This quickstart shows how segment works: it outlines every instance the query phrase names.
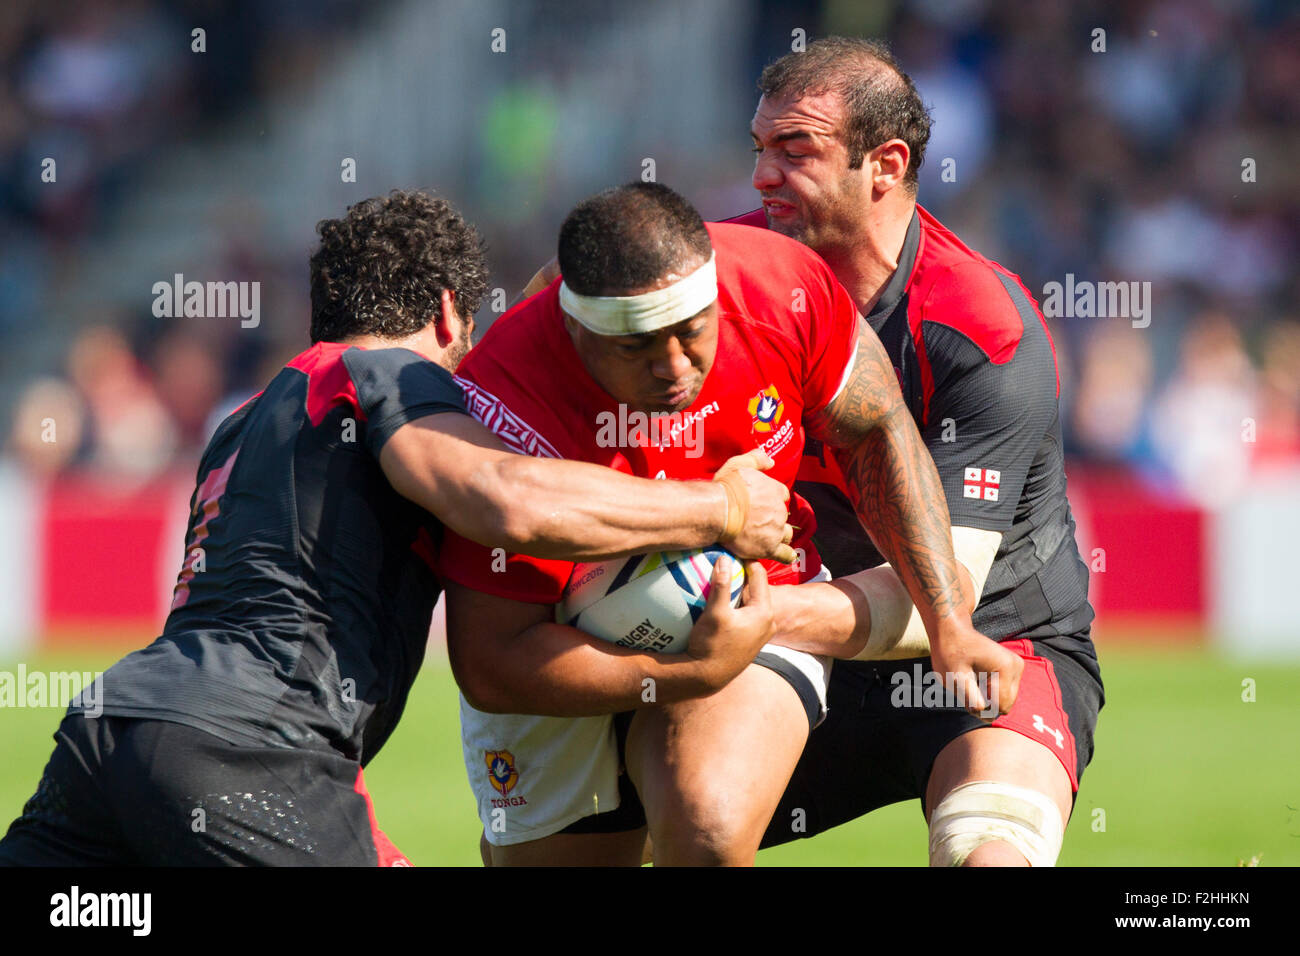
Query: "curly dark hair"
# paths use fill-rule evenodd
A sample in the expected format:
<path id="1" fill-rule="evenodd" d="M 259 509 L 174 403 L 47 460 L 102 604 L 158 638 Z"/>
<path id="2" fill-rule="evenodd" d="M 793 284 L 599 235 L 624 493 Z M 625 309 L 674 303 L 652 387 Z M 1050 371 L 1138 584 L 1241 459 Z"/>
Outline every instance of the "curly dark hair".
<path id="1" fill-rule="evenodd" d="M 597 296 L 620 296 L 649 285 L 693 258 L 708 258 L 712 250 L 709 234 L 698 212 L 685 198 L 661 183 L 637 181 L 606 190 L 581 202 L 566 217 L 559 235 L 557 260 L 566 285 L 577 294 Z"/>
<path id="2" fill-rule="evenodd" d="M 350 206 L 344 218 L 322 220 L 316 226 L 321 245 L 310 258 L 312 315 L 310 333 L 312 342 L 335 341 L 366 333 L 395 340 L 420 331 L 438 314 L 442 290 L 452 290 L 459 315 L 468 320 L 478 309 L 488 287 L 484 243 L 475 229 L 445 200 L 419 190 L 393 190 L 388 196 L 370 198 Z"/>
<path id="3" fill-rule="evenodd" d="M 909 76 L 900 67 L 887 46 L 879 41 L 831 36 L 813 41 L 801 52 L 791 52 L 765 67 L 757 84 L 762 95 L 770 99 L 798 98 L 805 95 L 832 92 L 838 94 L 845 106 L 846 122 L 842 132 L 849 151 L 849 169 L 861 169 L 866 153 L 890 139 L 902 139 L 909 147 L 910 159 L 904 182 L 915 191 L 931 129 L 931 118 Z"/>

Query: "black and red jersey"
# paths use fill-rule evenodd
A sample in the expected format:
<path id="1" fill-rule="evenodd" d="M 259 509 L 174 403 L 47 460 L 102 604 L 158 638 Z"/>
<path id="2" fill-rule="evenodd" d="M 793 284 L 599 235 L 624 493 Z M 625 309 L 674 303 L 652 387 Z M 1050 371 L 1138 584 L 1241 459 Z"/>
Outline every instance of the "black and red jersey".
<path id="1" fill-rule="evenodd" d="M 367 349 L 320 342 L 290 361 L 262 392 L 222 422 L 201 458 L 186 539 L 186 554 L 162 637 L 113 666 L 101 679 L 104 714 L 167 720 L 201 729 L 231 742 L 334 750 L 364 764 L 377 752 L 395 727 L 422 660 L 439 585 L 432 570 L 441 533 L 439 521 L 392 489 L 377 461 L 385 442 L 405 423 L 439 412 L 466 413 L 461 390 L 447 371 L 408 349 Z"/>
<path id="2" fill-rule="evenodd" d="M 976 628 L 994 639 L 1072 637 L 1071 649 L 1091 658 L 1090 625 L 1094 615 L 1087 598 L 1088 572 L 1078 552 L 1066 489 L 1058 405 L 1059 381 L 1054 347 L 1037 303 L 1017 276 L 964 245 L 954 234 L 918 205 L 906 234 L 897 269 L 866 318 L 891 358 L 904 397 L 941 477 L 953 525 L 1001 532 L 1003 537 L 973 619 Z M 817 517 L 816 543 L 830 571 L 842 576 L 883 562 L 855 517 L 835 461 L 819 442 L 808 442 L 796 489 L 812 504 Z M 764 213 L 760 210 L 731 221 L 766 228 Z"/>

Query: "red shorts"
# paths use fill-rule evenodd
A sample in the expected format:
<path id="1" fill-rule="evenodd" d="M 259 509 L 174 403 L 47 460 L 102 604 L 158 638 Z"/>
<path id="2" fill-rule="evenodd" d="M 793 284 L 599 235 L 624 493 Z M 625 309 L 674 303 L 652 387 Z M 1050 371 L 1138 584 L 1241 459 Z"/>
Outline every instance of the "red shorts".
<path id="1" fill-rule="evenodd" d="M 1003 646 L 1022 657 L 1025 662 L 1017 698 L 1010 712 L 994 720 L 992 726 L 1013 730 L 1043 745 L 1060 760 L 1070 779 L 1072 790 L 1077 793 L 1079 782 L 1078 747 L 1071 729 L 1070 716 L 1063 701 L 1062 690 L 1053 661 L 1037 655 L 1032 641 L 1023 639 L 1003 642 Z"/>

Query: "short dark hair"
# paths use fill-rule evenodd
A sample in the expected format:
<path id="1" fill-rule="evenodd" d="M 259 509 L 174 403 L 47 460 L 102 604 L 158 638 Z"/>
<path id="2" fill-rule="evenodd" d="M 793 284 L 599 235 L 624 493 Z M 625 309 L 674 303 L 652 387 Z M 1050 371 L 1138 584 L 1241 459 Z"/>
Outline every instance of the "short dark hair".
<path id="1" fill-rule="evenodd" d="M 797 98 L 808 94 L 837 93 L 845 106 L 846 124 L 843 133 L 849 152 L 849 169 L 861 169 L 866 153 L 890 139 L 902 139 L 910 150 L 910 161 L 904 180 L 914 191 L 930 134 L 931 118 L 910 78 L 901 68 L 886 45 L 879 41 L 831 36 L 813 41 L 801 52 L 791 52 L 765 67 L 758 82 L 760 93 L 770 99 Z"/>
<path id="2" fill-rule="evenodd" d="M 475 229 L 445 200 L 419 190 L 393 190 L 388 196 L 370 198 L 350 206 L 344 218 L 322 220 L 316 226 L 321 243 L 310 259 L 311 289 L 311 342 L 334 341 L 365 333 L 395 340 L 420 331 L 439 313 L 442 290 L 452 290 L 459 315 L 468 320 L 478 309 L 488 286 L 484 244 Z"/>
<path id="3" fill-rule="evenodd" d="M 557 259 L 565 284 L 576 294 L 596 296 L 622 295 L 654 283 L 694 257 L 708 258 L 712 252 L 710 237 L 697 210 L 684 198 L 663 184 L 637 181 L 609 189 L 579 203 L 566 218 L 560 230 Z"/>

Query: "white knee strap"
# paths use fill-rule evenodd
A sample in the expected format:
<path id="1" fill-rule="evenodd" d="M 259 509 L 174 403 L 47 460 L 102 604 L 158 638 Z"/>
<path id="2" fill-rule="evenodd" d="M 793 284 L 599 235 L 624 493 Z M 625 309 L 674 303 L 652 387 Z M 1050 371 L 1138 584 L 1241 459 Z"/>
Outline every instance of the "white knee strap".
<path id="1" fill-rule="evenodd" d="M 940 802 L 931 815 L 929 857 L 931 866 L 960 866 L 979 845 L 994 841 L 1005 841 L 1023 855 L 1032 866 L 1054 866 L 1064 838 L 1060 812 L 1053 800 L 1036 790 L 992 781 L 976 781 L 956 787 Z"/>

